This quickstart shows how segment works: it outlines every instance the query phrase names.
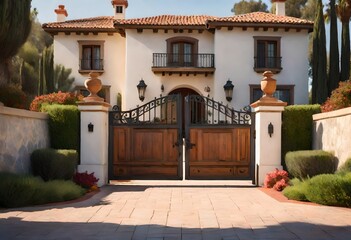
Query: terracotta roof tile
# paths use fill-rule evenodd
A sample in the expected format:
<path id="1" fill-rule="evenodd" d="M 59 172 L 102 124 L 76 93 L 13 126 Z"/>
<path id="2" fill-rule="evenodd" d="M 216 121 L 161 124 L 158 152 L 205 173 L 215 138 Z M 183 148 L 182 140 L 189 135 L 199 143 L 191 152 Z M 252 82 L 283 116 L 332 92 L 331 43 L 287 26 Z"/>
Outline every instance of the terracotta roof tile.
<path id="1" fill-rule="evenodd" d="M 161 15 L 159 16 L 147 17 L 143 18 L 127 19 L 115 20 L 115 24 L 120 26 L 127 25 L 138 25 L 142 26 L 146 25 L 151 26 L 206 26 L 206 22 L 210 19 L 214 19 L 214 17 L 205 15 L 194 15 L 190 16 L 172 15 Z"/>
<path id="2" fill-rule="evenodd" d="M 58 22 L 46 23 L 41 26 L 46 30 L 77 30 L 77 29 L 84 30 L 113 30 L 115 29 L 113 23 L 114 19 L 111 15 L 111 17 L 98 17 L 88 18 L 73 20 L 68 20 L 64 22 Z"/>
<path id="3" fill-rule="evenodd" d="M 269 13 L 259 12 L 255 12 L 251 13 L 239 15 L 237 15 L 230 17 L 221 17 L 210 20 L 208 21 L 210 22 L 214 22 L 221 23 L 219 22 L 228 23 L 258 23 L 277 24 L 297 24 L 295 25 L 304 24 L 309 24 L 313 25 L 313 22 L 311 21 L 299 18 L 292 17 L 286 16 L 281 16 Z"/>

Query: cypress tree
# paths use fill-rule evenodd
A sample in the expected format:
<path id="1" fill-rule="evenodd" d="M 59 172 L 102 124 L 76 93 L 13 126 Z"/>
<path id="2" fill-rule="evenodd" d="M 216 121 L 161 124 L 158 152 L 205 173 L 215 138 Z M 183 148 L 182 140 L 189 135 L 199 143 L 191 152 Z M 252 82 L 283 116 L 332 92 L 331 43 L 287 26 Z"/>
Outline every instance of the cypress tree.
<path id="1" fill-rule="evenodd" d="M 340 79 L 339 64 L 339 53 L 338 42 L 337 23 L 337 19 L 335 7 L 335 0 L 330 0 L 330 42 L 329 63 L 329 69 L 328 90 L 328 96 L 330 96 L 331 92 L 336 88 L 338 87 L 339 79 Z"/>
<path id="2" fill-rule="evenodd" d="M 313 57 L 312 62 L 313 60 L 312 69 L 313 73 L 312 90 L 312 103 L 317 103 L 321 104 L 325 102 L 328 96 L 327 80 L 326 61 L 326 41 L 324 20 L 323 11 L 323 5 L 321 0 L 318 0 L 316 17 L 315 18 L 313 36 Z"/>
<path id="3" fill-rule="evenodd" d="M 31 0 L 1 0 L 0 3 L 0 57 L 0 85 L 6 84 L 10 78 L 9 73 L 9 68 L 12 57 L 16 54 L 18 50 L 25 42 L 30 32 L 31 28 L 31 20 L 30 16 Z"/>
<path id="4" fill-rule="evenodd" d="M 340 79 L 341 81 L 345 81 L 349 79 L 350 75 L 350 42 L 349 23 L 351 15 L 351 0 L 339 0 L 339 4 L 336 7 L 337 14 L 339 18 L 342 23 L 342 30 L 341 51 L 341 66 Z"/>

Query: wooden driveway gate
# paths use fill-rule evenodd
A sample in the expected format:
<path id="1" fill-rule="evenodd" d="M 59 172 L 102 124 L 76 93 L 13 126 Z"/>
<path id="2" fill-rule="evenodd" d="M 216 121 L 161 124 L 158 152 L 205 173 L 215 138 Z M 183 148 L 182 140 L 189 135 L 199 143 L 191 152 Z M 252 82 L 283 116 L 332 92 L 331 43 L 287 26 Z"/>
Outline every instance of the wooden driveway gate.
<path id="1" fill-rule="evenodd" d="M 254 125 L 251 111 L 239 112 L 213 100 L 199 95 L 190 95 L 183 101 L 181 95 L 170 95 L 153 100 L 146 104 L 130 111 L 119 111 L 115 109 L 109 113 L 109 179 L 183 179 L 183 141 L 185 145 L 185 179 L 254 179 L 253 129 Z M 184 101 L 185 107 L 181 107 Z"/>

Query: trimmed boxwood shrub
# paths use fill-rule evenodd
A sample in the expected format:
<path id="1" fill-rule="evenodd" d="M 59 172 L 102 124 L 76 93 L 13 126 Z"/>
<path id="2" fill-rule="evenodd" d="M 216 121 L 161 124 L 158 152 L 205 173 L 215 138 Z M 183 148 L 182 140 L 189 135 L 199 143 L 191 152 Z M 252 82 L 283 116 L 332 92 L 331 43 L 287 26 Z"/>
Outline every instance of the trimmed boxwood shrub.
<path id="1" fill-rule="evenodd" d="M 59 149 L 73 149 L 78 150 L 79 132 L 79 111 L 77 106 L 71 105 L 61 105 L 55 104 L 53 105 L 47 105 L 42 108 L 43 111 L 48 113 L 49 117 L 49 130 L 51 145 L 52 148 Z"/>
<path id="2" fill-rule="evenodd" d="M 43 182 L 43 180 L 38 177 L 29 176 L 25 175 L 17 175 L 12 173 L 8 173 L 0 172 L 0 207 L 19 207 L 37 204 L 43 204 L 52 202 L 56 202 L 72 200 L 82 196 L 85 194 L 86 190 L 77 185 L 71 181 L 56 180 L 49 182 Z"/>
<path id="3" fill-rule="evenodd" d="M 75 171 L 76 167 L 78 163 L 78 153 L 74 150 L 66 150 L 44 149 L 39 149 L 34 151 L 31 155 L 31 164 L 33 175 L 41 177 L 44 181 L 54 180 L 56 179 L 71 180 Z"/>
<path id="4" fill-rule="evenodd" d="M 351 158 L 348 158 L 338 170 L 337 173 L 341 174 L 345 174 L 351 172 Z"/>
<path id="5" fill-rule="evenodd" d="M 312 128 L 313 124 L 312 115 L 321 112 L 320 105 L 293 105 L 286 107 L 282 115 L 282 164 L 285 169 L 286 166 L 284 160 L 286 153 L 290 151 L 307 150 L 312 150 Z"/>
<path id="6" fill-rule="evenodd" d="M 303 151 L 287 152 L 285 160 L 288 171 L 292 176 L 300 179 L 304 179 L 315 176 L 320 174 L 329 173 L 334 173 L 336 169 L 337 164 L 337 160 L 333 154 L 320 150 Z"/>
<path id="7" fill-rule="evenodd" d="M 340 206 L 347 207 L 351 207 L 351 173 L 345 175 L 331 174 L 325 174 L 319 175 L 309 180 L 307 186 L 306 184 L 306 189 L 305 193 L 306 197 L 309 201 L 325 205 Z"/>

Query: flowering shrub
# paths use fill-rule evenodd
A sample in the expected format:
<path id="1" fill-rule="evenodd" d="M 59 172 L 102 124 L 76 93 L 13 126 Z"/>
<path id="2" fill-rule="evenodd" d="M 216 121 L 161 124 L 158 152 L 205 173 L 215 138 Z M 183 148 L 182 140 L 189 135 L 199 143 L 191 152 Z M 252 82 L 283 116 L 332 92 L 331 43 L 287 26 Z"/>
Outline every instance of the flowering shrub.
<path id="1" fill-rule="evenodd" d="M 331 95 L 324 104 L 324 105 L 321 106 L 322 112 L 327 112 L 340 109 L 342 108 L 351 107 L 351 80 L 347 80 L 349 81 L 339 82 L 339 87 L 334 90 Z"/>
<path id="2" fill-rule="evenodd" d="M 20 88 L 13 85 L 3 85 L 1 86 L 0 87 L 0 102 L 2 102 L 5 106 L 14 108 L 25 109 L 26 101 L 26 95 Z"/>
<path id="3" fill-rule="evenodd" d="M 276 170 L 272 172 L 267 174 L 264 183 L 264 187 L 268 188 L 272 188 L 278 191 L 282 191 L 284 188 L 288 186 L 289 181 L 288 172 L 281 170 L 276 169 Z"/>
<path id="4" fill-rule="evenodd" d="M 53 93 L 45 95 L 38 96 L 34 99 L 30 105 L 30 110 L 40 112 L 42 108 L 43 105 L 48 104 L 56 104 L 71 105 L 75 105 L 77 101 L 79 101 L 83 99 L 83 95 L 78 95 L 74 93 L 67 92 L 63 92 L 59 91 L 58 93 Z"/>
<path id="5" fill-rule="evenodd" d="M 82 173 L 76 172 L 75 175 L 73 177 L 73 181 L 78 185 L 79 185 L 84 188 L 92 190 L 96 190 L 97 188 L 97 186 L 96 185 L 99 179 L 94 176 L 94 172 L 89 174 L 88 175 L 87 171 Z"/>

